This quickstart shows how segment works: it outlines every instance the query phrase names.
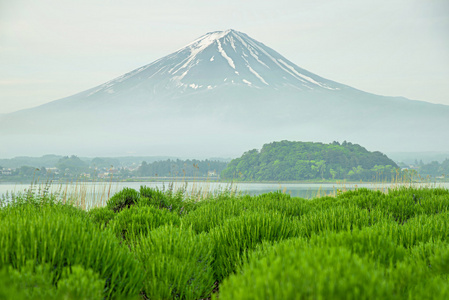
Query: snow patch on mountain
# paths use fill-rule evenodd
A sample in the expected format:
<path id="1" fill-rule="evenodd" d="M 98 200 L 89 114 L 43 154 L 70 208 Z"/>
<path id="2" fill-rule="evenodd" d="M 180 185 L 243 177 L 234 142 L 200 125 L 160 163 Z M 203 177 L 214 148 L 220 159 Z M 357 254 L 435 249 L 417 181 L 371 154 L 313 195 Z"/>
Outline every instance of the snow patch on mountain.
<path id="1" fill-rule="evenodd" d="M 333 89 L 316 81 L 311 78 L 296 71 L 293 67 L 289 65 L 284 61 L 282 59 L 278 59 L 278 61 L 282 63 L 284 65 L 294 73 L 298 76 L 299 76 L 304 79 L 316 85 L 318 85 L 322 87 L 327 89 L 331 89 L 331 90 Z"/>
<path id="2" fill-rule="evenodd" d="M 229 40 L 230 40 L 231 46 L 233 48 L 234 52 L 237 52 L 236 47 L 234 43 L 234 38 L 231 36 Z"/>
<path id="3" fill-rule="evenodd" d="M 249 68 L 250 72 L 254 74 L 258 79 L 260 79 L 261 82 L 266 85 L 270 85 L 264 80 L 265 79 L 261 76 L 248 65 L 246 66 Z"/>
<path id="4" fill-rule="evenodd" d="M 199 54 L 212 44 L 216 42 L 217 40 L 219 43 L 219 39 L 226 35 L 226 32 L 222 32 L 220 33 L 216 33 L 203 36 L 205 37 L 200 38 L 187 46 L 177 51 L 179 52 L 185 49 L 185 48 L 189 48 L 190 52 L 190 54 L 188 58 L 181 62 L 181 63 L 185 61 L 185 62 L 180 68 L 175 71 L 169 73 L 175 74 L 180 70 L 181 70 L 189 66 L 194 59 L 198 57 L 196 56 Z M 176 68 L 179 64 L 172 69 L 172 70 Z"/>
<path id="5" fill-rule="evenodd" d="M 233 61 L 226 53 L 223 49 L 219 40 L 217 40 L 217 46 L 220 53 L 228 62 L 229 65 L 234 69 L 236 69 L 235 65 Z"/>

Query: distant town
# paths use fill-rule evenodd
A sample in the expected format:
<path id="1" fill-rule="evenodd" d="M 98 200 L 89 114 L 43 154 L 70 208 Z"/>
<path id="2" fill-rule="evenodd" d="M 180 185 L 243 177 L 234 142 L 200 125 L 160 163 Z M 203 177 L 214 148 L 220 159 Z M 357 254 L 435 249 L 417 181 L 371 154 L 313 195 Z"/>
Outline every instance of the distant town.
<path id="1" fill-rule="evenodd" d="M 209 160 L 191 160 L 169 159 L 160 160 L 150 157 L 146 158 L 149 162 L 145 160 L 135 161 L 140 159 L 123 158 L 121 161 L 116 158 L 105 158 L 83 159 L 73 155 L 64 157 L 52 156 L 45 156 L 39 159 L 33 158 L 23 158 L 0 161 L 0 162 L 7 166 L 0 165 L 0 181 L 5 182 L 21 182 L 34 180 L 45 181 L 50 180 L 54 181 L 63 180 L 104 181 L 108 180 L 117 181 L 160 180 L 173 180 L 177 179 L 188 180 L 218 180 L 220 172 L 226 167 L 227 161 Z M 28 159 L 28 164 L 19 166 L 16 164 L 26 163 L 19 161 Z"/>
<path id="2" fill-rule="evenodd" d="M 226 169 L 231 159 L 215 158 L 202 160 L 169 158 L 165 157 L 131 157 L 109 158 L 81 158 L 74 155 L 69 156 L 46 155 L 41 157 L 19 157 L 11 159 L 0 159 L 0 182 L 8 182 L 29 183 L 33 181 L 65 181 L 69 180 L 92 181 L 174 181 L 182 180 L 191 181 L 209 180 L 214 181 L 221 180 L 222 171 Z M 434 161 L 427 163 L 416 160 L 411 165 L 401 162 L 397 163 L 402 171 L 408 170 L 413 172 L 423 180 L 447 181 L 449 177 L 449 158 L 440 162 Z"/>

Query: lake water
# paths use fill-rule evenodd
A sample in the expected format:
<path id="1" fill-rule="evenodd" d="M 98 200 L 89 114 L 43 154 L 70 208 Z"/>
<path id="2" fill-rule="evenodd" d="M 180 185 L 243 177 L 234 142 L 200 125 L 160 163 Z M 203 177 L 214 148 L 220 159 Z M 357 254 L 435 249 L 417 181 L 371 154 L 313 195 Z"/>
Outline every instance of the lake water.
<path id="1" fill-rule="evenodd" d="M 174 190 L 185 189 L 188 194 L 196 196 L 200 198 L 208 193 L 217 193 L 221 191 L 230 190 L 252 195 L 256 195 L 276 191 L 281 191 L 295 197 L 300 197 L 310 199 L 318 196 L 331 195 L 337 194 L 338 190 L 344 191 L 359 188 L 366 188 L 374 190 L 386 190 L 391 187 L 397 187 L 399 184 L 381 183 L 366 183 L 350 184 L 346 183 L 334 184 L 308 183 L 237 183 L 230 184 L 215 182 L 189 182 L 187 183 L 179 182 L 170 183 L 164 182 L 98 182 L 94 183 L 88 182 L 81 183 L 53 183 L 47 187 L 43 184 L 34 185 L 21 183 L 0 183 L 0 199 L 7 197 L 13 193 L 22 193 L 27 191 L 31 188 L 37 193 L 42 193 L 43 190 L 47 189 L 51 192 L 70 197 L 81 198 L 88 202 L 87 206 L 105 205 L 108 198 L 125 187 L 132 188 L 139 190 L 140 186 L 144 185 L 150 187 L 166 190 L 171 186 Z M 414 186 L 431 187 L 441 187 L 449 189 L 449 183 L 433 183 L 431 184 L 414 184 Z"/>

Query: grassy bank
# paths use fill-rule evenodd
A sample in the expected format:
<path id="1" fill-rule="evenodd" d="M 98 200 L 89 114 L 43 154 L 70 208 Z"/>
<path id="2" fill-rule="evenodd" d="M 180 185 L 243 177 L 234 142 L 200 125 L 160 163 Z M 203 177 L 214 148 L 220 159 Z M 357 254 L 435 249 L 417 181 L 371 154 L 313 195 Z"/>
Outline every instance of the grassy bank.
<path id="1" fill-rule="evenodd" d="M 109 199 L 105 206 L 88 209 L 82 203 L 42 191 L 33 191 L 12 197 L 7 204 L 2 202 L 0 214 L 0 299 L 202 299 L 206 298 L 233 299 L 449 299 L 449 190 L 435 188 L 398 188 L 383 192 L 364 189 L 339 193 L 332 197 L 323 197 L 310 200 L 295 198 L 281 192 L 270 193 L 257 196 L 242 195 L 229 190 L 201 195 L 187 194 L 183 190 L 167 189 L 163 191 L 142 187 L 139 191 L 126 188 Z"/>

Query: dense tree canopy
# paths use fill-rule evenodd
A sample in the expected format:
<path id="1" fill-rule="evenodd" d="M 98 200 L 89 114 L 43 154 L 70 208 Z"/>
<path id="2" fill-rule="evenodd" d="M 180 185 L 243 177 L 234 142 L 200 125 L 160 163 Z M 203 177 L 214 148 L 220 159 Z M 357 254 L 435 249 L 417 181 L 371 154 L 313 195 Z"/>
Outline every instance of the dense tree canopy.
<path id="1" fill-rule="evenodd" d="M 418 166 L 418 171 L 421 176 L 426 177 L 426 176 L 433 177 L 438 177 L 442 176 L 447 177 L 449 176 L 449 159 L 445 159 L 440 165 L 440 163 L 436 161 L 432 161 L 432 162 L 428 164 L 424 164 L 421 162 Z"/>
<path id="2" fill-rule="evenodd" d="M 384 180 L 396 175 L 397 165 L 385 155 L 379 152 L 370 152 L 361 146 L 347 142 L 340 143 L 336 142 L 329 144 L 306 142 L 281 141 L 264 145 L 260 152 L 256 149 L 246 152 L 239 158 L 232 160 L 221 174 L 222 178 L 249 181 L 284 181 L 330 179 L 371 180 Z"/>
<path id="3" fill-rule="evenodd" d="M 79 174 L 83 172 L 87 172 L 89 168 L 89 165 L 78 157 L 74 155 L 70 156 L 66 156 L 60 159 L 56 165 L 56 166 L 60 171 L 61 173 L 72 174 Z"/>
<path id="4" fill-rule="evenodd" d="M 117 166 L 116 167 L 120 165 L 120 161 L 118 159 L 114 158 L 102 158 L 96 157 L 90 162 L 90 166 L 92 167 L 103 168 L 109 168 L 115 166 Z"/>
<path id="5" fill-rule="evenodd" d="M 206 160 L 170 160 L 158 161 L 152 163 L 148 163 L 143 161 L 141 165 L 137 170 L 137 174 L 141 176 L 171 176 L 175 177 L 192 176 L 207 176 L 211 174 L 219 174 L 225 168 L 227 163 L 218 161 Z"/>

